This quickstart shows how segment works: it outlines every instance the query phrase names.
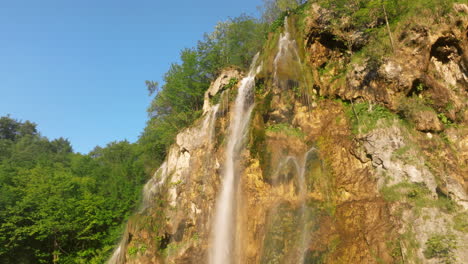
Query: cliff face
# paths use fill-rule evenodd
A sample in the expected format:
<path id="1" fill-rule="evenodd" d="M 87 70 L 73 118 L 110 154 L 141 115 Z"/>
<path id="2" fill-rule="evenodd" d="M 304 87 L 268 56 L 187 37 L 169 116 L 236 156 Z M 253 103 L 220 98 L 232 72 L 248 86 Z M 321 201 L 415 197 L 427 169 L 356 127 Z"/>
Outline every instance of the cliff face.
<path id="1" fill-rule="evenodd" d="M 226 69 L 206 92 L 203 117 L 179 134 L 165 161 L 145 187 L 142 208 L 129 220 L 125 234 L 110 263 L 215 263 L 218 255 L 232 263 L 468 263 L 468 195 L 468 110 L 468 32 L 467 5 L 456 4 L 451 15 L 437 21 L 403 21 L 392 32 L 394 40 L 393 50 L 377 62 L 361 53 L 377 44 L 359 32 L 331 26 L 330 11 L 312 3 L 301 13 L 286 17 L 282 29 L 272 34 L 249 73 L 243 73 L 235 69 Z M 229 186 L 233 189 L 226 202 L 220 205 L 223 194 Z M 216 233 L 227 227 L 224 246 Z M 227 220 L 219 224 L 219 215 L 225 208 Z M 234 179 L 227 185 L 229 171 Z M 347 49 L 345 44 L 351 42 L 353 49 Z"/>

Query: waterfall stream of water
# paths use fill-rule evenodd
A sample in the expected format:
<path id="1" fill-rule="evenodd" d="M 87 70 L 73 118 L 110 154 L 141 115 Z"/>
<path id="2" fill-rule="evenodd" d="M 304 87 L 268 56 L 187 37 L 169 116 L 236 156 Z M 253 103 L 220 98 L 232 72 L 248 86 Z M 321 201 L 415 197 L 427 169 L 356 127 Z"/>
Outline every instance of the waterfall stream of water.
<path id="1" fill-rule="evenodd" d="M 222 181 L 221 191 L 217 200 L 214 222 L 212 248 L 210 255 L 209 263 L 214 264 L 227 264 L 231 263 L 232 258 L 235 223 L 236 200 L 237 181 L 236 162 L 243 146 L 243 141 L 250 118 L 253 107 L 253 90 L 255 83 L 255 77 L 261 67 L 256 68 L 256 62 L 259 55 L 257 54 L 254 59 L 248 75 L 241 81 L 231 117 L 228 142 L 227 141 L 226 156 L 224 174 Z"/>
<path id="2" fill-rule="evenodd" d="M 304 254 L 307 248 L 309 240 L 307 229 L 307 224 L 308 216 L 306 200 L 307 192 L 307 184 L 305 176 L 310 155 L 316 151 L 316 147 L 312 147 L 300 158 L 293 156 L 289 156 L 285 157 L 283 161 L 280 162 L 274 174 L 274 178 L 277 178 L 278 174 L 286 167 L 290 164 L 292 164 L 294 169 L 296 170 L 298 191 L 298 196 L 300 203 L 299 226 L 300 230 L 299 231 L 300 237 L 298 237 L 299 244 L 296 248 L 294 252 L 290 258 L 294 258 L 288 261 L 291 263 L 304 264 Z M 292 260 L 297 260 L 296 263 Z"/>
<path id="3" fill-rule="evenodd" d="M 140 214 L 152 206 L 154 197 L 160 192 L 162 187 L 167 180 L 169 174 L 168 171 L 168 160 L 167 160 L 161 164 L 161 165 L 150 180 L 145 185 L 143 189 L 143 194 L 142 203 L 139 210 Z M 206 144 L 211 148 L 214 137 L 214 133 L 216 118 L 220 105 L 218 104 L 211 107 L 210 112 L 208 112 L 202 121 L 201 127 L 197 128 L 199 129 L 200 144 Z M 126 262 L 125 258 L 128 241 L 128 230 L 125 230 L 124 234 L 118 246 L 113 253 L 107 264 L 121 264 Z"/>

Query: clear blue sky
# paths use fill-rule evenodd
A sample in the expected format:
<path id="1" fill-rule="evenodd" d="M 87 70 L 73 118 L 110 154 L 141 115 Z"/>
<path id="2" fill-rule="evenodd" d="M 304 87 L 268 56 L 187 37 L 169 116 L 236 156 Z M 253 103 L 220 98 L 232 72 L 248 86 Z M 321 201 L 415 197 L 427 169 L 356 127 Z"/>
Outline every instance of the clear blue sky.
<path id="1" fill-rule="evenodd" d="M 134 142 L 143 130 L 147 118 L 146 109 L 150 101 L 144 83 L 147 79 L 161 81 L 170 64 L 177 61 L 181 49 L 195 46 L 198 40 L 202 39 L 204 32 L 211 32 L 216 22 L 245 13 L 257 17 L 257 6 L 261 5 L 261 0 L 218 1 L 214 0 L 184 0 L 180 1 L 166 0 L 27 0 L 1 0 L 0 5 L 0 117 L 10 113 L 13 118 L 35 122 L 42 134 L 50 139 L 61 137 L 68 138 L 77 152 L 87 153 L 97 145 L 103 146 L 112 141 L 125 139 Z"/>

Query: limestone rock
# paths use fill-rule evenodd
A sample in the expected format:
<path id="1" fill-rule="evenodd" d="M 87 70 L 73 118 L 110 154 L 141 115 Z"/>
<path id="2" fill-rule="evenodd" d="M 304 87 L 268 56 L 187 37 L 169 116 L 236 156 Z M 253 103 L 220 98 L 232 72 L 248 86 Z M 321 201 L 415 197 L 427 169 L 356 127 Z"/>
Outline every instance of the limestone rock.
<path id="1" fill-rule="evenodd" d="M 455 11 L 462 13 L 464 13 L 468 14 L 468 6 L 466 4 L 458 3 L 454 3 L 454 4 L 453 8 L 454 6 Z"/>
<path id="2" fill-rule="evenodd" d="M 211 84 L 209 88 L 205 93 L 204 98 L 203 113 L 205 114 L 209 109 L 211 105 L 210 100 L 213 97 L 223 90 L 225 86 L 229 84 L 230 80 L 234 78 L 238 80 L 242 78 L 241 72 L 239 70 L 232 68 L 228 69 L 226 69 L 222 71 L 218 78 L 214 81 Z"/>
<path id="3" fill-rule="evenodd" d="M 392 127 L 376 129 L 365 136 L 361 138 L 362 145 L 367 156 L 371 157 L 372 164 L 376 169 L 379 176 L 378 183 L 379 188 L 386 186 L 391 186 L 406 181 L 414 183 L 424 183 L 435 197 L 437 184 L 434 177 L 430 171 L 424 165 L 424 161 L 417 151 L 412 149 L 408 149 L 407 157 L 412 157 L 412 159 L 405 160 L 402 158 L 395 157 L 394 153 L 400 149 L 406 147 L 406 144 L 399 127 L 395 125 L 391 126 Z"/>
<path id="4" fill-rule="evenodd" d="M 430 131 L 434 132 L 438 132 L 443 130 L 443 126 L 439 119 L 438 118 L 435 112 L 428 110 L 423 110 L 425 111 L 420 111 L 413 113 L 412 114 L 412 119 L 416 126 L 417 130 L 426 132 Z"/>

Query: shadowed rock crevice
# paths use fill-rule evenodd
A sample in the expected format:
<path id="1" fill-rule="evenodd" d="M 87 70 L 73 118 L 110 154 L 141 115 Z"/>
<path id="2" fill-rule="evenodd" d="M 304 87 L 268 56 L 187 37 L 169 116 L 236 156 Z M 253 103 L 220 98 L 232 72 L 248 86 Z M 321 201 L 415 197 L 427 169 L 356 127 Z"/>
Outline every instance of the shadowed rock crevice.
<path id="1" fill-rule="evenodd" d="M 336 50 L 344 52 L 344 51 L 348 50 L 346 43 L 337 36 L 328 31 L 320 32 L 312 31 L 307 38 L 307 46 L 311 46 L 314 42 L 318 42 L 319 43 L 325 47 L 331 50 Z"/>
<path id="2" fill-rule="evenodd" d="M 424 91 L 428 89 L 427 85 L 422 81 L 424 80 L 419 79 L 415 79 L 412 83 L 412 84 L 411 88 L 407 94 L 407 96 L 410 96 L 419 95 Z"/>
<path id="3" fill-rule="evenodd" d="M 430 53 L 430 56 L 435 58 L 443 63 L 447 63 L 451 60 L 456 56 L 460 56 L 463 52 L 459 44 L 459 40 L 458 40 L 452 36 L 444 36 L 446 37 L 441 37 L 432 45 Z"/>

